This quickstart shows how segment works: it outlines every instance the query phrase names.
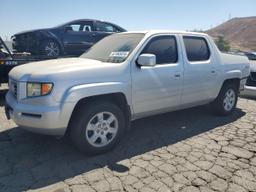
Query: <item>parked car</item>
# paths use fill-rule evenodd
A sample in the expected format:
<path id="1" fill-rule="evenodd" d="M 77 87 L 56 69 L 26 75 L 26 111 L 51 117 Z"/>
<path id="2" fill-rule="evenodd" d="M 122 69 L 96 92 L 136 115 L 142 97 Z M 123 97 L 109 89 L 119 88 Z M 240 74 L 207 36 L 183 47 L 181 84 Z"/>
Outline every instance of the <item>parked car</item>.
<path id="1" fill-rule="evenodd" d="M 1 37 L 0 38 L 0 87 L 2 83 L 7 83 L 8 81 L 8 75 L 11 69 L 19 65 L 28 64 L 26 63 L 32 62 L 45 60 L 49 59 L 53 59 L 55 57 L 49 56 L 31 56 L 30 53 L 24 52 L 12 52 L 12 50 L 10 50 L 8 44 L 7 44 L 3 41 Z"/>
<path id="2" fill-rule="evenodd" d="M 15 34 L 12 38 L 13 42 L 13 49 L 19 52 L 29 52 L 33 55 L 40 55 L 53 56 L 55 57 L 61 55 L 79 55 L 89 48 L 98 41 L 103 38 L 111 34 L 119 32 L 127 31 L 116 24 L 111 23 L 102 21 L 85 19 L 78 20 L 72 21 L 54 28 L 42 29 L 35 30 L 23 32 Z"/>
<path id="3" fill-rule="evenodd" d="M 249 60 L 256 60 L 256 52 L 245 52 L 244 55 L 248 57 Z"/>
<path id="4" fill-rule="evenodd" d="M 256 98 L 256 53 L 255 55 L 253 54 L 248 55 L 250 56 L 246 55 L 250 60 L 250 76 L 248 77 L 244 91 L 241 92 L 242 97 L 243 96 L 247 96 Z"/>
<path id="5" fill-rule="evenodd" d="M 114 147 L 128 128 L 132 120 L 148 116 L 210 103 L 214 111 L 220 115 L 227 115 L 233 112 L 236 106 L 238 93 L 244 86 L 249 73 L 249 62 L 246 57 L 221 53 L 217 48 L 211 38 L 204 34 L 188 32 L 148 31 L 150 32 L 130 32 L 115 34 L 101 40 L 79 58 L 70 58 L 44 61 L 15 67 L 9 74 L 9 81 L 10 89 L 6 96 L 6 113 L 8 118 L 12 118 L 20 127 L 37 133 L 62 136 L 66 134 L 70 136 L 74 144 L 81 150 L 87 153 L 102 153 Z"/>

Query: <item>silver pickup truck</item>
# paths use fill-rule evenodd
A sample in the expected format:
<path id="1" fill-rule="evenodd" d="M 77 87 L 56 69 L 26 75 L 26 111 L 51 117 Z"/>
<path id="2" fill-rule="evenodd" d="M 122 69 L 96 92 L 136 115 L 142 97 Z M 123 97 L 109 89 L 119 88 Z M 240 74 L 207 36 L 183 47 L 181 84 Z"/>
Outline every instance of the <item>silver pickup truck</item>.
<path id="1" fill-rule="evenodd" d="M 207 104 L 211 104 L 212 108 L 219 115 L 229 115 L 235 108 L 239 91 L 243 88 L 250 72 L 248 59 L 243 56 L 224 54 L 219 51 L 212 40 L 205 34 L 185 32 L 165 31 L 148 31 L 146 32 L 128 32 L 112 35 L 101 40 L 79 58 L 72 58 L 60 59 L 37 62 L 16 67 L 9 73 L 9 90 L 6 96 L 6 111 L 7 117 L 11 117 L 20 127 L 38 133 L 60 136 L 69 135 L 74 144 L 81 150 L 88 153 L 101 153 L 110 149 L 119 141 L 132 120 L 161 113 Z"/>

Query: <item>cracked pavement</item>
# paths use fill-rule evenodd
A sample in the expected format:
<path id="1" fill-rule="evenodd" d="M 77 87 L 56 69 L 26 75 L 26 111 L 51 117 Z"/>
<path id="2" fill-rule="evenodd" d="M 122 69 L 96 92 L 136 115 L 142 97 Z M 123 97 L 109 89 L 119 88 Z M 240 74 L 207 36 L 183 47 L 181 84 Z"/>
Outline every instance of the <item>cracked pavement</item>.
<path id="1" fill-rule="evenodd" d="M 239 99 L 238 108 L 233 115 L 226 117 L 218 117 L 211 114 L 208 107 L 204 106 L 165 114 L 143 119 L 133 122 L 131 131 L 126 134 L 121 143 L 113 150 L 106 154 L 88 157 L 76 150 L 67 139 L 57 139 L 53 137 L 34 134 L 23 130 L 18 127 L 11 121 L 7 121 L 4 114 L 4 94 L 2 90 L 0 102 L 0 191 L 37 191 L 68 192 L 121 191 L 138 191 L 145 192 L 156 191 L 167 192 L 171 191 L 198 192 L 224 191 L 235 192 L 256 191 L 256 100 Z"/>

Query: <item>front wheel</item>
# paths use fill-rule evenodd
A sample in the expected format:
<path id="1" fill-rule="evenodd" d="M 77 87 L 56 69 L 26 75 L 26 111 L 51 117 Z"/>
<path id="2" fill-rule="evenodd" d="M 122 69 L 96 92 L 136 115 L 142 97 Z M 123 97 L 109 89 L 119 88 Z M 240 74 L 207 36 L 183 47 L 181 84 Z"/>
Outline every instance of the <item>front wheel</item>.
<path id="1" fill-rule="evenodd" d="M 125 120 L 124 115 L 121 109 L 116 105 L 112 103 L 108 102 L 94 102 L 89 104 L 81 106 L 75 113 L 72 118 L 70 127 L 71 131 L 70 133 L 71 139 L 75 146 L 79 148 L 82 151 L 88 154 L 96 154 L 103 153 L 113 148 L 121 138 L 124 132 L 125 128 Z"/>
<path id="2" fill-rule="evenodd" d="M 56 57 L 60 55 L 60 53 L 61 53 L 59 44 L 56 41 L 52 40 L 47 40 L 49 41 L 44 41 L 41 46 L 41 54 L 47 56 L 52 57 Z"/>
<path id="3" fill-rule="evenodd" d="M 227 115 L 231 114 L 234 110 L 236 106 L 237 102 L 238 94 L 238 89 L 236 85 L 231 83 L 223 86 L 218 96 L 212 104 L 212 106 L 217 115 Z"/>

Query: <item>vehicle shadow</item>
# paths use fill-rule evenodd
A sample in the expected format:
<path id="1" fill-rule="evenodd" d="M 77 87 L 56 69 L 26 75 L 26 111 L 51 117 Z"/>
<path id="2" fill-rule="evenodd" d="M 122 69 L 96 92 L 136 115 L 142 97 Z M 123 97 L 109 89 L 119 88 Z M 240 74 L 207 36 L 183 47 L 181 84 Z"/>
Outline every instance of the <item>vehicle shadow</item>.
<path id="1" fill-rule="evenodd" d="M 10 129 L 6 131 L 0 132 L 0 191 L 21 191 L 31 189 L 35 189 L 47 186 L 84 173 L 106 166 L 110 171 L 121 172 L 129 171 L 129 168 L 123 165 L 120 161 L 131 158 L 162 147 L 174 144 L 178 142 L 227 124 L 235 121 L 246 114 L 242 110 L 238 109 L 230 116 L 224 117 L 218 117 L 206 112 L 206 110 L 210 110 L 206 106 L 194 108 L 160 115 L 138 120 L 132 123 L 132 128 L 119 145 L 113 150 L 105 154 L 91 157 L 82 154 L 73 147 L 68 140 L 63 139 L 58 140 L 52 137 L 34 134 L 24 131 L 18 127 Z"/>

